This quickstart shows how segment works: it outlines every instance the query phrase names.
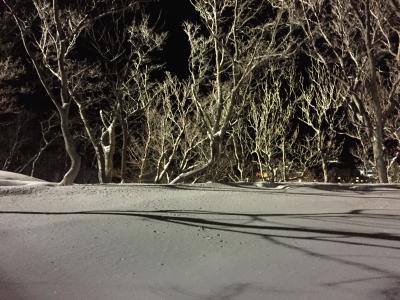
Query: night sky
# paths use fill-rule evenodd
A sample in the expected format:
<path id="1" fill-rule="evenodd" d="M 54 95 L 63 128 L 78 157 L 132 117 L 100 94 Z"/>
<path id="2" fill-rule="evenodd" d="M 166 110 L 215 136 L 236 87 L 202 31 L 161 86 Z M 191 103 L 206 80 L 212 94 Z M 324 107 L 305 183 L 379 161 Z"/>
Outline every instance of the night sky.
<path id="1" fill-rule="evenodd" d="M 195 10 L 188 0 L 180 0 L 179 6 L 171 5 L 171 0 L 160 0 L 159 2 L 150 6 L 150 12 L 153 20 L 157 20 L 157 29 L 161 31 L 168 32 L 168 38 L 164 50 L 167 70 L 181 77 L 184 77 L 188 75 L 188 69 L 187 62 L 189 54 L 189 44 L 186 35 L 183 30 L 183 23 L 188 20 L 196 22 L 198 20 L 198 16 Z"/>
<path id="2" fill-rule="evenodd" d="M 150 22 L 158 32 L 167 32 L 167 39 L 160 57 L 160 62 L 165 64 L 165 70 L 183 79 L 188 76 L 188 70 L 189 44 L 186 35 L 183 30 L 183 23 L 186 21 L 192 21 L 197 22 L 199 18 L 195 10 L 188 0 L 181 0 L 179 7 L 172 5 L 170 0 L 161 0 L 150 4 L 144 9 L 144 13 L 150 15 Z M 45 112 L 53 108 L 52 104 L 45 91 L 38 81 L 37 76 L 32 67 L 27 68 L 28 73 L 26 76 L 32 78 L 32 82 L 36 82 L 33 96 L 31 93 L 18 95 L 18 101 L 26 108 L 31 111 L 35 111 L 36 113 Z M 29 59 L 25 56 L 24 60 L 30 65 Z M 84 46 L 81 50 L 86 51 L 88 47 Z M 20 49 L 23 49 L 21 42 Z M 32 102 L 32 97 L 36 99 Z M 26 55 L 24 51 L 22 56 Z"/>

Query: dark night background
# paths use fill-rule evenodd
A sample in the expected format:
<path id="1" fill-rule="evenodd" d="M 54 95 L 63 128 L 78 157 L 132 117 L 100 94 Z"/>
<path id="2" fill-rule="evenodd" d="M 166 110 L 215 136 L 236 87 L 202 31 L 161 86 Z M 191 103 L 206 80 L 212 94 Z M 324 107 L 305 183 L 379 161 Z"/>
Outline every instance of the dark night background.
<path id="1" fill-rule="evenodd" d="M 9 18 L 7 23 L 0 28 L 0 55 L 13 57 L 18 63 L 14 69 L 22 68 L 26 71 L 11 78 L 0 78 L 0 125 L 4 128 L 0 143 L 12 144 L 14 139 L 21 138 L 22 143 L 14 154 L 10 146 L 7 151 L 14 162 L 7 167 L 11 170 L 20 170 L 15 166 L 21 166 L 34 154 L 40 143 L 41 138 L 40 127 L 40 121 L 47 119 L 54 110 L 54 107 L 40 83 L 20 40 L 19 34 L 15 25 Z M 173 2 L 169 0 L 160 0 L 156 2 L 145 4 L 142 12 L 149 15 L 150 25 L 158 32 L 167 32 L 167 40 L 162 50 L 158 54 L 157 61 L 165 66 L 162 72 L 167 71 L 181 79 L 186 79 L 189 74 L 188 65 L 189 51 L 189 43 L 181 25 L 186 21 L 200 23 L 200 18 L 189 0 Z M 337 159 L 349 165 L 358 163 L 350 152 L 356 144 L 355 139 L 344 135 L 339 135 L 336 142 L 343 142 L 343 150 Z M 300 49 L 294 59 L 296 67 L 296 71 L 302 78 L 307 85 L 307 74 L 311 59 Z M 68 164 L 68 159 L 63 152 L 63 143 L 60 137 L 47 151 L 49 156 L 46 160 L 57 161 L 62 156 L 66 168 Z M 80 148 L 81 153 L 91 153 L 84 157 L 84 164 L 88 167 L 83 169 L 80 181 L 84 178 L 90 178 L 91 182 L 95 176 L 84 171 L 90 169 L 94 162 L 92 150 L 86 145 L 84 149 Z M 85 59 L 94 57 L 89 45 L 83 40 L 81 44 L 83 51 L 78 54 Z M 37 177 L 54 180 L 54 176 L 49 174 L 48 170 L 38 171 Z M 300 135 L 306 135 L 310 130 L 300 122 L 296 125 L 302 129 Z M 385 147 L 397 147 L 398 142 L 387 140 Z M 21 124 L 20 128 L 10 129 L 16 118 L 22 118 L 17 122 Z M 56 176 L 58 180 L 65 170 L 60 170 Z M 5 10 L 3 5 L 0 1 L 0 9 Z M 78 121 L 74 121 L 73 126 L 77 126 Z"/>
<path id="2" fill-rule="evenodd" d="M 35 152 L 41 139 L 39 122 L 49 117 L 54 107 L 45 90 L 42 86 L 21 42 L 17 27 L 12 21 L 3 26 L 0 39 L 4 41 L 0 55 L 9 56 L 20 60 L 20 68 L 23 64 L 25 73 L 10 79 L 3 80 L 5 87 L 5 97 L 0 103 L 0 124 L 4 126 L 10 125 L 15 122 L 17 118 L 23 118 L 21 128 L 17 130 L 17 136 L 22 139 L 19 149 L 19 153 L 12 154 L 14 160 L 14 166 L 24 164 Z M 189 44 L 182 25 L 186 20 L 196 22 L 199 18 L 189 0 L 183 0 L 177 5 L 171 5 L 171 1 L 161 0 L 143 5 L 138 14 L 148 14 L 150 25 L 158 32 L 167 32 L 167 39 L 157 61 L 164 65 L 164 69 L 181 78 L 187 78 L 188 72 Z M 62 139 L 58 139 L 47 151 L 54 154 L 53 159 L 57 161 L 63 146 Z M 0 138 L 3 142 L 9 144 L 13 143 L 13 136 L 16 130 L 7 131 L 2 129 L 3 134 Z M 81 44 L 82 54 L 90 58 L 93 53 L 88 45 Z M 38 177 L 54 181 L 53 175 L 39 170 Z M 11 40 L 15 43 L 10 50 L 7 43 Z M 4 4 L 0 1 L 0 11 L 4 10 Z M 63 155 L 66 166 L 69 160 Z M 27 89 L 20 89 L 28 83 Z M 12 169 L 13 165 L 8 167 Z M 88 175 L 82 174 L 83 177 Z M 57 176 L 61 176 L 62 172 Z"/>

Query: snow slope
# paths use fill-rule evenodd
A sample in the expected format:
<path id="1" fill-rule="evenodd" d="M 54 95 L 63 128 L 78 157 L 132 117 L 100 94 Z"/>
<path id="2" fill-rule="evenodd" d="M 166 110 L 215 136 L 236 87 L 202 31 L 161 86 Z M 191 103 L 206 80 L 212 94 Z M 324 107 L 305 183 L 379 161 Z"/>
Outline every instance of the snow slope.
<path id="1" fill-rule="evenodd" d="M 17 191 L 8 192 L 12 187 L 0 186 L 0 299 L 88 299 L 127 299 L 150 300 L 155 299 L 188 300 L 197 299 L 342 299 L 400 299 L 400 190 L 388 186 L 371 188 L 367 191 L 340 187 L 282 185 L 278 187 L 261 187 L 253 185 L 234 185 L 208 184 L 164 186 L 160 185 L 116 185 L 24 186 Z M 26 182 L 26 177 L 16 180 Z"/>
<path id="2" fill-rule="evenodd" d="M 16 173 L 5 171 L 0 170 L 0 187 L 3 186 L 10 186 L 39 185 L 49 185 L 50 183 L 43 180 L 28 176 Z"/>

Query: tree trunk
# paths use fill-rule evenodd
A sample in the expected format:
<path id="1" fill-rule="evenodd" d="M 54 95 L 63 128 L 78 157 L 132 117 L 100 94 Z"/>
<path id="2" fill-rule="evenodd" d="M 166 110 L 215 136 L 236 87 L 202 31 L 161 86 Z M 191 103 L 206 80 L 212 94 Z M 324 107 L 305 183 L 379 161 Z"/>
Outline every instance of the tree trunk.
<path id="1" fill-rule="evenodd" d="M 282 145 L 281 144 L 282 154 L 282 181 L 285 182 L 287 181 L 286 166 L 286 151 L 285 147 L 286 141 L 285 136 L 283 136 Z"/>
<path id="2" fill-rule="evenodd" d="M 146 126 L 147 134 L 144 149 L 143 157 L 141 158 L 140 171 L 139 176 L 138 178 L 140 183 L 143 183 L 145 170 L 148 158 L 149 152 L 150 143 L 152 138 L 152 134 L 153 134 L 150 122 L 150 116 L 149 118 L 150 111 L 148 107 L 145 112 L 146 116 Z"/>
<path id="3" fill-rule="evenodd" d="M 101 146 L 97 145 L 95 147 L 96 157 L 98 168 L 98 179 L 100 184 L 102 184 L 106 182 L 105 173 L 104 154 L 104 153 L 102 150 Z"/>
<path id="4" fill-rule="evenodd" d="M 272 166 L 271 161 L 269 156 L 268 159 L 268 165 L 267 169 L 268 167 L 269 182 L 271 183 L 275 183 L 276 181 L 276 176 L 274 175 L 276 175 L 273 167 Z"/>
<path id="5" fill-rule="evenodd" d="M 379 182 L 382 183 L 388 183 L 388 177 L 386 163 L 384 159 L 383 146 L 383 135 L 384 123 L 382 109 L 380 101 L 380 97 L 379 93 L 377 72 L 376 67 L 376 59 L 374 49 L 373 49 L 371 33 L 372 31 L 370 26 L 369 21 L 371 17 L 369 9 L 369 2 L 367 2 L 366 10 L 367 12 L 367 18 L 365 22 L 367 27 L 364 35 L 368 58 L 371 78 L 370 79 L 369 87 L 371 95 L 371 102 L 373 109 L 374 118 L 373 139 L 372 143 L 373 147 L 374 161 L 376 170 L 378 174 Z"/>
<path id="6" fill-rule="evenodd" d="M 106 183 L 110 183 L 112 181 L 113 171 L 113 155 L 111 149 L 110 151 L 111 146 L 106 146 L 104 150 L 105 168 L 105 181 Z"/>
<path id="7" fill-rule="evenodd" d="M 104 157 L 104 169 L 105 173 L 104 174 L 105 182 L 108 183 L 112 181 L 113 174 L 114 168 L 114 164 L 115 144 L 116 140 L 115 131 L 116 120 L 117 116 L 114 116 L 114 118 L 102 137 L 101 142 L 101 146 L 103 151 Z"/>
<path id="8" fill-rule="evenodd" d="M 59 184 L 62 185 L 72 185 L 74 182 L 80 170 L 81 162 L 81 158 L 76 149 L 76 145 L 73 139 L 69 126 L 69 119 L 68 115 L 69 111 L 69 106 L 67 105 L 58 109 L 60 117 L 60 123 L 63 137 L 65 145 L 65 149 L 71 161 L 71 165 L 69 169 Z"/>
<path id="9" fill-rule="evenodd" d="M 114 166 L 113 160 L 114 152 L 114 146 L 112 145 L 107 146 L 103 147 L 104 151 L 104 155 L 105 177 L 105 182 L 108 183 L 112 181 Z"/>
<path id="10" fill-rule="evenodd" d="M 381 183 L 388 183 L 388 178 L 386 162 L 384 158 L 383 145 L 383 133 L 384 123 L 382 109 L 380 103 L 379 95 L 378 90 L 376 70 L 374 65 L 374 59 L 370 58 L 371 68 L 371 85 L 370 83 L 371 100 L 374 111 L 374 120 L 375 125 L 373 129 L 373 142 L 372 140 L 373 149 L 374 161 L 380 184 Z"/>
<path id="11" fill-rule="evenodd" d="M 378 129 L 378 125 L 377 127 L 374 131 L 373 149 L 375 166 L 378 174 L 379 182 L 382 183 L 388 183 L 388 176 L 387 171 L 386 162 L 384 158 L 383 145 L 383 139 L 382 132 Z"/>
<path id="12" fill-rule="evenodd" d="M 101 146 L 101 142 L 97 139 L 95 137 L 91 130 L 88 120 L 89 120 L 88 116 L 87 116 L 84 108 L 80 101 L 76 98 L 74 97 L 75 104 L 76 104 L 79 110 L 79 113 L 83 124 L 87 135 L 92 145 L 95 152 L 97 164 L 97 168 L 98 180 L 100 184 L 104 183 L 106 181 L 105 176 L 104 158 L 104 154 L 103 150 Z"/>
<path id="13" fill-rule="evenodd" d="M 218 137 L 214 137 L 210 135 L 210 157 L 206 163 L 204 165 L 197 168 L 191 169 L 190 171 L 184 172 L 180 174 L 168 184 L 175 184 L 179 182 L 181 180 L 188 177 L 191 177 L 200 173 L 207 169 L 216 161 L 218 161 L 218 159 L 220 155 L 220 138 Z"/>
<path id="14" fill-rule="evenodd" d="M 127 158 L 128 135 L 128 128 L 126 120 L 121 108 L 119 110 L 119 119 L 121 127 L 122 133 L 122 137 L 121 158 L 121 170 L 120 168 L 121 183 L 125 183 L 127 180 L 126 176 Z"/>
<path id="15" fill-rule="evenodd" d="M 322 166 L 324 181 L 326 184 L 328 181 L 328 169 L 327 162 L 325 157 L 323 157 L 322 160 L 321 164 Z"/>

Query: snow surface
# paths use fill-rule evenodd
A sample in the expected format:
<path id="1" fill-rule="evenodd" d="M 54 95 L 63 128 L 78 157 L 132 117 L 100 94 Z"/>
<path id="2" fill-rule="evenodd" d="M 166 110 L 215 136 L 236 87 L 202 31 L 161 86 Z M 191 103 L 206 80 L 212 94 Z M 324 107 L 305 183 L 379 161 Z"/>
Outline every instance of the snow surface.
<path id="1" fill-rule="evenodd" d="M 43 180 L 28 176 L 16 173 L 5 171 L 0 170 L 0 187 L 3 186 L 25 186 L 30 185 L 28 186 L 41 185 L 52 185 L 52 184 Z"/>
<path id="2" fill-rule="evenodd" d="M 268 185 L 260 183 L 256 185 L 248 184 L 145 185 L 128 184 L 56 186 L 24 176 L 2 172 L 0 178 L 0 299 L 41 299 L 128 299 L 148 300 L 157 299 L 185 300 L 200 299 L 343 299 L 400 299 L 400 189 L 394 185 L 360 185 L 288 184 Z"/>

